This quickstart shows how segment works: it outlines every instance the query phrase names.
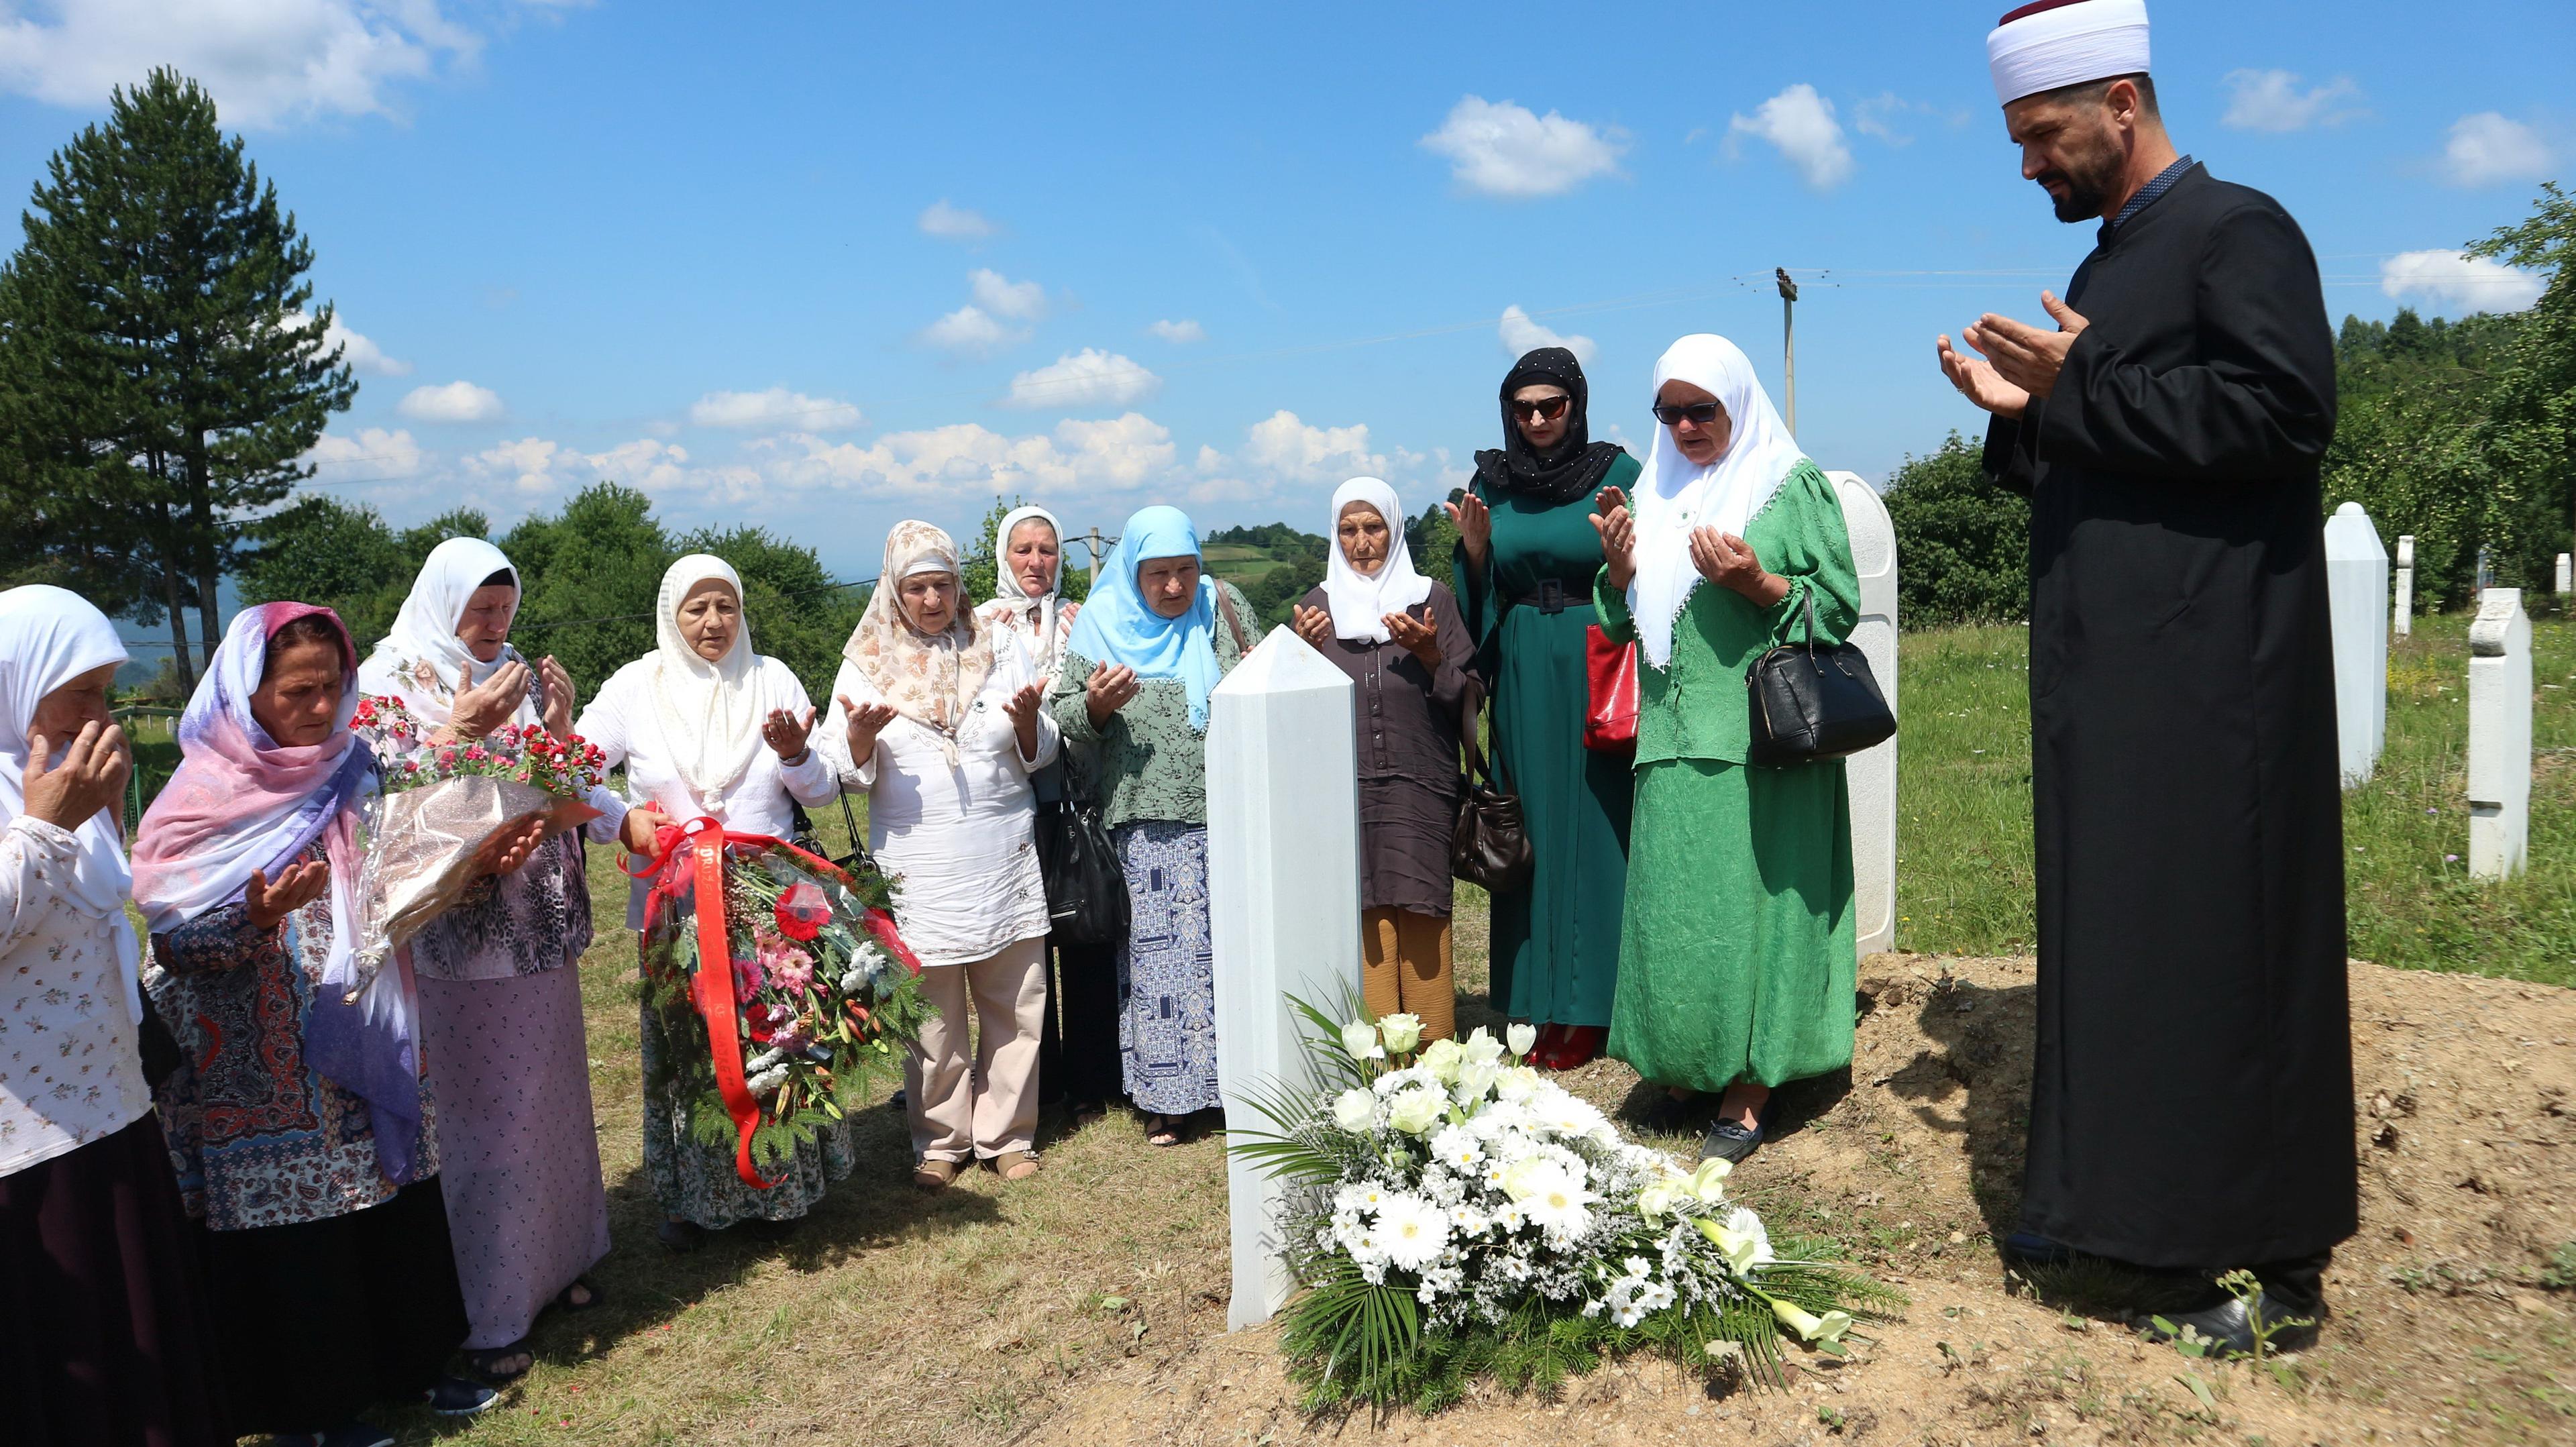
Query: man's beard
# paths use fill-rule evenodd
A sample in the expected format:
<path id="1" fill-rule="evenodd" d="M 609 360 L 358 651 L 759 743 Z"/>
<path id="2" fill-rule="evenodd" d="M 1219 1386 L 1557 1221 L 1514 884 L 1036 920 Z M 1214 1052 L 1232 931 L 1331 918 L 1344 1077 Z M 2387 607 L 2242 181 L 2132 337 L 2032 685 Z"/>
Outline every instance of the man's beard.
<path id="1" fill-rule="evenodd" d="M 2044 188 L 2054 181 L 2065 189 L 2063 196 L 2051 195 L 2056 220 L 2070 224 L 2100 219 L 2125 166 L 2125 159 L 2115 146 L 2107 145 L 2069 158 L 2069 169 L 2046 171 L 2035 180 Z"/>

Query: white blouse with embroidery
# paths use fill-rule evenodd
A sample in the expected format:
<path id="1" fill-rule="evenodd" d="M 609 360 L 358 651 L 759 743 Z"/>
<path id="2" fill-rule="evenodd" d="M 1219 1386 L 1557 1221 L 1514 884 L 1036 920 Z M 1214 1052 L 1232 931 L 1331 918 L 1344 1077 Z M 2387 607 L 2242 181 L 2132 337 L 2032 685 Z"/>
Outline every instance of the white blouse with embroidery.
<path id="1" fill-rule="evenodd" d="M 139 1119 L 151 1104 L 137 1055 L 136 1032 L 112 919 L 92 918 L 64 896 L 54 881 L 73 871 L 79 847 L 74 833 L 22 814 L 0 829 L 0 1176 L 9 1175 L 108 1137 Z"/>

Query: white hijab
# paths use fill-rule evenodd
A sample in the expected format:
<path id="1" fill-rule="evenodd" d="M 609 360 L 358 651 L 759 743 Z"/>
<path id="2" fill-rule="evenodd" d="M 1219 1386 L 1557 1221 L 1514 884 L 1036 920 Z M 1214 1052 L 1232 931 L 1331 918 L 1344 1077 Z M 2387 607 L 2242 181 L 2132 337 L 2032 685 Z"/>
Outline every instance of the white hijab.
<path id="1" fill-rule="evenodd" d="M 1692 589 L 1702 580 L 1689 555 L 1690 534 L 1703 524 L 1740 537 L 1803 456 L 1758 381 L 1751 363 L 1733 343 L 1715 334 L 1695 334 L 1678 339 L 1656 363 L 1650 400 L 1659 400 L 1664 383 L 1677 379 L 1701 388 L 1719 401 L 1732 429 L 1726 452 L 1705 468 L 1688 461 L 1665 426 L 1658 424 L 1631 503 L 1636 533 L 1635 572 L 1627 598 L 1646 659 L 1657 668 L 1669 666 L 1674 625 Z"/>
<path id="2" fill-rule="evenodd" d="M 687 646 L 675 614 L 694 586 L 712 578 L 728 585 L 740 603 L 744 590 L 735 569 L 712 555 L 690 554 L 672 563 L 661 581 L 657 602 L 657 649 L 647 681 L 664 740 L 672 751 L 672 767 L 703 809 L 713 811 L 742 779 L 765 746 L 760 730 L 767 711 L 746 609 L 734 642 L 721 660 L 711 663 Z"/>
<path id="3" fill-rule="evenodd" d="M 1015 508 L 1002 518 L 994 534 L 992 547 L 997 569 L 995 601 L 1007 604 L 1013 613 L 1026 619 L 1033 629 L 1034 645 L 1028 657 L 1034 674 L 1051 677 L 1061 657 L 1057 623 L 1064 573 L 1064 531 L 1058 518 L 1047 508 L 1032 505 Z M 1008 550 L 1013 532 L 1023 521 L 1041 521 L 1052 530 L 1059 551 L 1053 585 L 1046 594 L 1035 598 L 1025 593 L 1009 561 Z"/>
<path id="4" fill-rule="evenodd" d="M 129 657 L 109 620 L 82 596 L 54 586 L 31 585 L 0 592 L 0 825 L 24 812 L 25 774 L 31 762 L 33 719 L 43 698 L 82 674 Z M 132 1017 L 142 1018 L 137 987 L 138 943 L 124 909 L 133 885 L 119 826 L 122 798 L 78 825 L 73 832 L 78 848 L 72 873 L 59 881 L 65 900 L 83 916 L 111 922 Z M 73 740 L 49 737 L 47 744 L 58 755 Z"/>
<path id="5" fill-rule="evenodd" d="M 446 725 L 460 674 L 470 675 L 473 684 L 482 684 L 505 663 L 521 656 L 507 643 L 491 662 L 478 661 L 456 633 L 473 595 L 494 574 L 507 572 L 513 589 L 522 587 L 514 566 L 497 547 L 479 538 L 459 537 L 444 540 L 429 553 L 387 637 L 369 654 L 358 675 L 359 691 L 369 694 L 399 694 L 425 729 Z M 523 700 L 509 721 L 520 725 L 538 721 L 534 698 Z"/>
<path id="6" fill-rule="evenodd" d="M 1406 516 L 1391 485 L 1372 476 L 1348 479 L 1332 495 L 1327 521 L 1328 565 L 1324 586 L 1336 636 L 1346 640 L 1384 643 L 1392 639 L 1382 617 L 1418 606 L 1428 598 L 1432 583 L 1415 569 L 1404 534 Z M 1338 527 L 1344 508 L 1356 502 L 1377 510 L 1390 532 L 1389 552 L 1375 576 L 1360 573 L 1345 557 L 1338 538 Z"/>

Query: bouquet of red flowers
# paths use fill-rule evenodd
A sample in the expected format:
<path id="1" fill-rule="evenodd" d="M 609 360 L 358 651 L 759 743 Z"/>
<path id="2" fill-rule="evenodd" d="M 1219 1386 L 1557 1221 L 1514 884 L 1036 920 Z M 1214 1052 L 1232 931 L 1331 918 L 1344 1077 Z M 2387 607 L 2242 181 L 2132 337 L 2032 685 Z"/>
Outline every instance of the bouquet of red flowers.
<path id="1" fill-rule="evenodd" d="M 576 735 L 560 740 L 538 726 L 505 726 L 484 737 L 434 743 L 397 698 L 366 695 L 359 702 L 351 727 L 378 755 L 380 790 L 361 813 L 365 854 L 356 895 L 359 917 L 355 948 L 360 987 L 429 921 L 457 903 L 477 879 L 477 863 L 498 835 L 532 816 L 544 816 L 550 833 L 577 826 L 597 816 L 584 797 L 603 778 L 603 753 Z"/>
<path id="2" fill-rule="evenodd" d="M 665 1054 L 665 1076 L 645 1084 L 676 1096 L 692 1138 L 707 1145 L 734 1144 L 738 1175 L 761 1189 L 799 1146 L 861 1106 L 879 1073 L 896 1074 L 931 1009 L 917 988 L 918 962 L 899 937 L 886 901 L 863 897 L 863 889 L 883 895 L 881 876 L 862 882 L 828 861 L 775 838 L 731 833 L 704 818 L 663 832 L 659 856 L 636 876 L 651 879 L 642 947 L 645 996 L 675 1048 Z"/>

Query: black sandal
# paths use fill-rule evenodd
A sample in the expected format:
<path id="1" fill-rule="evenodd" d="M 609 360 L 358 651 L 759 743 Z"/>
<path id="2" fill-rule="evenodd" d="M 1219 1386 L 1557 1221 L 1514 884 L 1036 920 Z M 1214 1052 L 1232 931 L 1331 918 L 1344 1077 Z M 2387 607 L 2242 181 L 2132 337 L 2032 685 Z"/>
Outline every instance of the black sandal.
<path id="1" fill-rule="evenodd" d="M 605 1296 L 598 1286 L 585 1276 L 578 1277 L 551 1300 L 552 1306 L 568 1313 L 578 1313 L 593 1310 L 605 1304 Z M 576 1290 L 588 1292 L 588 1300 L 577 1301 L 572 1298 Z"/>
<path id="2" fill-rule="evenodd" d="M 1183 1118 L 1160 1114 L 1156 1114 L 1148 1118 L 1145 1128 L 1148 1144 L 1160 1148 L 1174 1147 L 1182 1142 Z"/>
<path id="3" fill-rule="evenodd" d="M 517 1341 L 497 1348 L 463 1350 L 463 1357 L 470 1371 L 488 1383 L 498 1385 L 516 1381 L 533 1369 L 534 1355 L 529 1339 L 523 1338 Z M 527 1363 L 512 1370 L 502 1370 L 497 1363 L 510 1357 L 524 1357 Z"/>

